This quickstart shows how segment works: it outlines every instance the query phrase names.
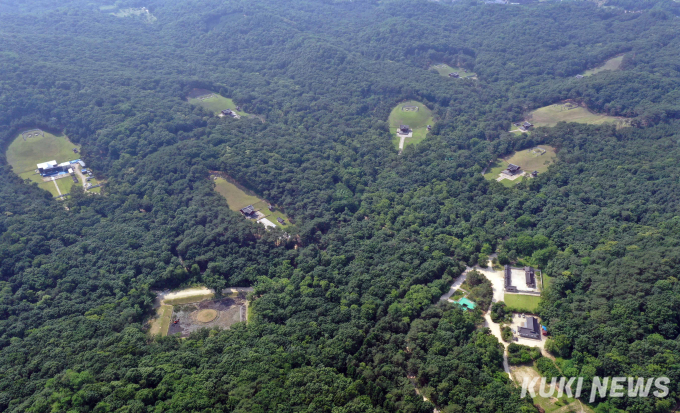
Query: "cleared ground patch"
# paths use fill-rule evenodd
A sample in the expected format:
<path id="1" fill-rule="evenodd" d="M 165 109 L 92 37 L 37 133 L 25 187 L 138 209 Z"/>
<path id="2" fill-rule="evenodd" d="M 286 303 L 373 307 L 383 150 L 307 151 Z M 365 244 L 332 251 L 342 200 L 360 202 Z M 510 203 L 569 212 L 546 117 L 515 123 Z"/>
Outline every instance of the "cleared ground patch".
<path id="1" fill-rule="evenodd" d="M 71 178 L 67 176 L 56 180 L 44 180 L 36 171 L 38 163 L 55 160 L 59 163 L 81 158 L 79 153 L 74 153 L 73 149 L 80 151 L 80 145 L 73 144 L 66 135 L 62 134 L 57 135 L 42 131 L 38 132 L 32 130 L 18 135 L 6 150 L 6 157 L 14 172 L 22 178 L 37 183 L 39 187 L 48 191 L 54 196 L 58 197 L 57 185 L 62 194 L 69 193 L 74 184 Z"/>
<path id="2" fill-rule="evenodd" d="M 584 107 L 568 103 L 559 103 L 534 110 L 528 115 L 527 119 L 537 127 L 544 126 L 553 127 L 559 122 L 572 122 L 598 125 L 606 123 L 614 123 L 622 127 L 627 125 L 629 121 L 624 118 L 616 117 L 594 113 Z"/>
<path id="3" fill-rule="evenodd" d="M 608 60 L 603 64 L 603 65 L 593 69 L 587 70 L 581 75 L 585 76 L 591 76 L 597 73 L 608 70 L 611 71 L 619 70 L 623 60 L 624 55 L 621 55 Z"/>
<path id="4" fill-rule="evenodd" d="M 457 79 L 448 75 L 451 73 L 458 73 L 461 79 L 470 78 L 475 79 L 477 78 L 477 74 L 460 67 L 452 67 L 446 64 L 441 63 L 439 64 L 433 65 L 429 68 L 436 70 L 441 76 L 449 78 Z"/>
<path id="5" fill-rule="evenodd" d="M 509 308 L 509 310 L 522 313 L 522 312 L 535 314 L 538 308 L 541 298 L 540 296 L 517 294 L 505 293 L 504 300 L 506 304 Z"/>
<path id="6" fill-rule="evenodd" d="M 485 179 L 490 180 L 497 180 L 501 172 L 507 168 L 509 164 L 513 164 L 519 166 L 522 170 L 528 174 L 535 171 L 542 173 L 548 170 L 549 165 L 553 163 L 556 157 L 555 148 L 547 145 L 541 145 L 533 148 L 517 152 L 510 156 L 502 159 L 497 160 L 487 168 L 487 171 L 484 175 Z M 511 187 L 516 185 L 524 180 L 529 178 L 522 176 L 514 180 L 504 179 L 498 182 L 507 187 Z"/>
<path id="7" fill-rule="evenodd" d="M 184 338 L 192 332 L 204 327 L 213 328 L 229 328 L 234 322 L 245 322 L 251 314 L 246 296 L 253 288 L 229 288 L 222 290 L 222 297 L 216 299 L 213 291 L 205 287 L 195 287 L 172 292 L 159 293 L 156 302 L 156 316 L 149 321 L 149 335 L 156 335 L 179 334 Z"/>
<path id="8" fill-rule="evenodd" d="M 200 106 L 217 115 L 223 110 L 230 109 L 242 117 L 250 116 L 247 113 L 236 109 L 237 106 L 232 99 L 224 97 L 216 93 L 203 89 L 193 89 L 187 98 L 188 102 L 194 105 Z"/>
<path id="9" fill-rule="evenodd" d="M 568 397 L 565 395 L 559 399 L 555 397 L 542 397 L 539 392 L 542 376 L 534 366 L 523 365 L 521 366 L 511 366 L 510 369 L 515 383 L 521 384 L 527 377 L 530 383 L 534 378 L 539 378 L 534 388 L 536 396 L 533 398 L 533 402 L 543 408 L 546 413 L 561 413 L 574 412 L 591 413 L 595 411 L 592 408 L 584 403 L 576 399 Z M 547 380 L 546 390 L 551 381 Z M 583 393 L 588 397 L 588 391 Z M 529 392 L 526 397 L 530 397 Z M 557 395 L 557 390 L 554 394 Z M 575 384 L 573 388 L 575 389 Z"/>
<path id="10" fill-rule="evenodd" d="M 404 146 L 411 144 L 416 144 L 422 141 L 426 137 L 428 132 L 427 128 L 428 124 L 434 126 L 434 120 L 432 111 L 426 107 L 423 103 L 416 101 L 407 101 L 399 104 L 393 109 L 388 119 L 390 130 L 393 136 L 393 140 L 395 147 L 399 149 L 401 139 L 397 134 L 397 130 L 400 125 L 408 125 L 412 131 L 412 136 L 404 139 Z"/>
<path id="11" fill-rule="evenodd" d="M 275 206 L 273 211 L 269 210 L 269 204 L 260 198 L 253 192 L 235 182 L 228 180 L 220 176 L 213 176 L 215 184 L 215 190 L 225 198 L 230 209 L 236 212 L 245 207 L 251 204 L 257 210 L 262 212 L 267 219 L 281 229 L 285 229 L 292 225 L 288 217 Z M 279 222 L 278 218 L 283 219 L 283 223 Z"/>

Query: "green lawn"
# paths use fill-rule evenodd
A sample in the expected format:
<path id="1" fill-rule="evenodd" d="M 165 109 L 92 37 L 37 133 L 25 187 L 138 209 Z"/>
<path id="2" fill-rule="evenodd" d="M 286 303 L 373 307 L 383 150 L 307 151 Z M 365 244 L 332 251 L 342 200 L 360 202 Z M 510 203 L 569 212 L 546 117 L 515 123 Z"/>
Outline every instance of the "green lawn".
<path id="1" fill-rule="evenodd" d="M 623 55 L 612 58 L 606 61 L 605 64 L 599 67 L 585 71 L 582 76 L 591 76 L 597 73 L 608 70 L 611 71 L 619 70 L 623 60 Z"/>
<path id="2" fill-rule="evenodd" d="M 49 182 L 41 182 L 37 185 L 41 188 L 51 193 L 54 197 L 58 197 L 59 195 L 56 188 L 55 183 L 51 181 L 47 181 Z"/>
<path id="3" fill-rule="evenodd" d="M 507 159 L 506 158 L 507 163 L 518 165 L 525 171 L 537 171 L 540 173 L 547 171 L 549 165 L 553 163 L 556 157 L 555 148 L 545 145 L 541 145 L 537 148 L 545 149 L 545 153 L 541 155 L 539 151 L 534 151 L 533 148 L 517 152 Z"/>
<path id="4" fill-rule="evenodd" d="M 173 309 L 173 305 L 161 305 L 157 311 L 157 315 L 151 324 L 149 331 L 150 336 L 156 335 L 167 336 L 167 334 L 171 320 Z"/>
<path id="5" fill-rule="evenodd" d="M 206 99 L 201 99 L 189 97 L 188 99 L 189 103 L 200 106 L 213 113 L 217 115 L 223 110 L 230 109 L 238 114 L 243 117 L 247 117 L 249 115 L 242 111 L 236 111 L 236 105 L 232 99 L 224 97 L 216 93 L 211 93 L 214 95 Z M 206 91 L 206 94 L 210 94 L 211 92 Z"/>
<path id="6" fill-rule="evenodd" d="M 583 107 L 576 107 L 572 109 L 567 109 L 564 104 L 555 104 L 537 109 L 530 113 L 528 117 L 529 121 L 537 127 L 544 126 L 554 126 L 560 121 L 593 124 L 602 124 L 610 122 L 619 124 L 623 126 L 627 123 L 626 119 L 594 113 Z M 512 129 L 517 129 L 513 124 Z"/>
<path id="7" fill-rule="evenodd" d="M 437 71 L 441 76 L 449 78 L 449 74 L 454 72 L 458 72 L 461 78 L 476 77 L 478 75 L 475 73 L 470 71 L 464 72 L 465 69 L 459 67 L 455 67 L 455 68 L 445 64 L 437 64 L 430 67 Z"/>
<path id="8" fill-rule="evenodd" d="M 506 293 L 504 296 L 504 301 L 511 311 L 518 312 L 522 312 L 535 313 L 538 307 L 541 297 L 539 296 L 516 294 L 510 294 Z"/>
<path id="9" fill-rule="evenodd" d="M 71 189 L 75 184 L 71 178 L 72 177 L 68 177 L 56 180 L 58 186 L 62 194 L 66 194 L 70 193 Z"/>
<path id="10" fill-rule="evenodd" d="M 243 187 L 238 186 L 218 176 L 215 180 L 216 189 L 226 200 L 231 210 L 237 212 L 241 209 L 249 205 L 253 205 L 261 201 L 255 194 Z"/>
<path id="11" fill-rule="evenodd" d="M 497 159 L 493 164 L 488 167 L 486 175 L 484 173 L 484 178 L 488 180 L 494 180 L 499 176 L 500 172 L 506 169 L 509 163 L 501 159 Z"/>
<path id="12" fill-rule="evenodd" d="M 80 155 L 73 152 L 73 148 L 80 150 L 80 146 L 70 142 L 67 136 L 63 134 L 55 135 L 45 132 L 43 136 L 31 137 L 24 140 L 19 134 L 6 151 L 7 162 L 12 166 L 14 172 L 23 177 L 29 177 L 22 174 L 28 173 L 33 176 L 37 164 L 48 161 L 55 160 L 59 163 L 81 158 Z"/>
<path id="13" fill-rule="evenodd" d="M 392 111 L 388 119 L 390 130 L 393 136 L 393 141 L 398 149 L 400 139 L 396 134 L 397 128 L 402 124 L 409 125 L 413 132 L 413 136 L 405 140 L 404 146 L 411 144 L 417 144 L 427 137 L 427 125 L 434 125 L 434 120 L 432 111 L 426 107 L 423 103 L 415 101 L 408 101 L 398 105 Z M 404 111 L 403 106 L 418 106 L 418 111 Z"/>
<path id="14" fill-rule="evenodd" d="M 494 180 L 499 177 L 500 172 L 507 168 L 508 164 L 514 164 L 520 166 L 523 170 L 528 172 L 537 171 L 540 173 L 547 171 L 549 165 L 553 163 L 556 157 L 555 148 L 545 145 L 538 146 L 546 151 L 542 154 L 533 148 L 517 152 L 511 156 L 504 159 L 498 159 L 495 163 L 491 165 L 484 177 L 488 180 Z M 514 186 L 525 180 L 525 177 L 521 177 L 514 180 L 505 179 L 499 182 L 504 186 L 509 187 Z"/>
<path id="15" fill-rule="evenodd" d="M 265 217 L 282 229 L 288 228 L 291 225 L 288 217 L 276 207 L 274 211 L 269 211 L 267 203 L 251 191 L 237 184 L 230 182 L 223 178 L 218 177 L 214 180 L 217 191 L 226 199 L 230 209 L 237 212 L 241 209 L 249 205 L 253 205 L 257 211 L 258 209 L 267 216 Z M 277 218 L 283 218 L 284 224 L 278 223 Z"/>
<path id="16" fill-rule="evenodd" d="M 30 180 L 37 183 L 39 187 L 50 192 L 53 196 L 57 197 L 58 193 L 53 181 L 44 182 L 41 176 L 35 172 L 38 163 L 54 160 L 60 163 L 80 158 L 80 155 L 73 152 L 73 148 L 80 150 L 80 145 L 76 145 L 69 141 L 68 137 L 63 134 L 55 135 L 45 132 L 44 136 L 36 136 L 25 139 L 19 134 L 11 144 L 7 150 L 6 155 L 8 163 L 12 166 L 14 172 L 22 178 Z M 74 182 L 69 178 L 64 178 L 56 181 L 62 193 L 68 193 Z"/>

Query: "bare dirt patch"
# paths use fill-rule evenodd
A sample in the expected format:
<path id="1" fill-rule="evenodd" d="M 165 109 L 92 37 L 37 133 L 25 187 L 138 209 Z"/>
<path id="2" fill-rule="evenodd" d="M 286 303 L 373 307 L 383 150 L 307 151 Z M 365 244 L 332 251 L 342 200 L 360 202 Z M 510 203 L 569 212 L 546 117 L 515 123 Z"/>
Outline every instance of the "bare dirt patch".
<path id="1" fill-rule="evenodd" d="M 201 310 L 196 313 L 195 317 L 196 321 L 203 323 L 207 323 L 212 321 L 216 319 L 218 315 L 218 314 L 217 310 L 211 309 L 204 309 L 206 310 Z"/>
<path id="2" fill-rule="evenodd" d="M 188 337 L 191 333 L 203 328 L 209 328 L 228 329 L 232 325 L 238 322 L 246 321 L 246 301 L 244 293 L 236 296 L 214 300 L 209 300 L 179 305 L 175 305 L 173 309 L 172 320 L 168 331 L 168 335 L 178 334 L 182 337 Z"/>

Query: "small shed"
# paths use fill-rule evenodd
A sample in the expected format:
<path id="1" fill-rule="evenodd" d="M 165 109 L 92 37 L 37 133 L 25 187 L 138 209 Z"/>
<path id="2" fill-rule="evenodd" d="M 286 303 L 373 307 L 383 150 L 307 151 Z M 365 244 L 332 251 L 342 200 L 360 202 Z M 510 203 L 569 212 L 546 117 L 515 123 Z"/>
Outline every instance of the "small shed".
<path id="1" fill-rule="evenodd" d="M 284 224 L 285 222 L 282 218 L 278 217 L 277 220 L 280 224 Z"/>
<path id="2" fill-rule="evenodd" d="M 399 126 L 398 132 L 403 134 L 407 134 L 411 132 L 409 125 L 403 125 L 403 124 Z"/>

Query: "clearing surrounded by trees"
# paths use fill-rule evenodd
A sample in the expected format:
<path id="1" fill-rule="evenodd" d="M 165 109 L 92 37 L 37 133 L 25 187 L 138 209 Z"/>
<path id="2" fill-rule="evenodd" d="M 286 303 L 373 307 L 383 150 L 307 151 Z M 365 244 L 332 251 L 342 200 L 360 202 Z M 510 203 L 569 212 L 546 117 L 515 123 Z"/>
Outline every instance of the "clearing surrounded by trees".
<path id="1" fill-rule="evenodd" d="M 236 322 L 246 322 L 249 315 L 248 309 L 249 305 L 245 295 L 253 288 L 227 288 L 222 291 L 222 297 L 216 299 L 214 291 L 204 287 L 193 287 L 177 291 L 160 293 L 156 297 L 156 316 L 149 321 L 149 334 L 162 336 L 178 334 L 182 337 L 186 337 L 192 332 L 202 328 L 212 328 L 227 329 Z"/>
<path id="2" fill-rule="evenodd" d="M 477 74 L 461 67 L 452 67 L 443 63 L 432 65 L 429 69 L 433 69 L 438 72 L 441 76 L 449 78 L 454 78 L 467 79 L 465 78 L 475 79 L 477 78 Z M 457 77 L 452 74 L 458 73 Z"/>
<path id="3" fill-rule="evenodd" d="M 555 126 L 558 122 L 572 122 L 598 125 L 606 123 L 614 123 L 621 127 L 629 125 L 629 120 L 623 118 L 594 113 L 585 107 L 577 105 L 571 102 L 566 102 L 543 107 L 535 110 L 529 113 L 526 119 L 536 127 L 546 126 L 549 127 Z M 518 132 L 514 126 L 512 132 Z"/>
<path id="4" fill-rule="evenodd" d="M 519 166 L 523 173 L 529 174 L 536 170 L 539 174 L 548 170 L 549 165 L 553 163 L 556 157 L 555 148 L 547 145 L 539 145 L 537 147 L 516 152 L 510 156 L 496 160 L 487 170 L 483 177 L 488 180 L 498 180 L 501 173 L 511 164 Z M 508 179 L 503 179 L 498 182 L 508 187 L 513 186 L 524 180 L 525 176 L 523 175 L 514 180 Z"/>
<path id="5" fill-rule="evenodd" d="M 22 178 L 37 183 L 39 187 L 48 191 L 55 197 L 69 193 L 75 182 L 68 176 L 53 180 L 44 178 L 36 172 L 36 164 L 54 160 L 60 163 L 80 158 L 80 146 L 72 143 L 64 133 L 56 135 L 37 129 L 28 129 L 18 134 L 6 151 L 6 157 L 14 172 Z"/>
<path id="6" fill-rule="evenodd" d="M 590 76 L 603 71 L 614 71 L 619 70 L 621 65 L 623 61 L 624 56 L 620 55 L 608 60 L 601 66 L 591 69 L 587 70 L 581 75 L 585 77 Z"/>
<path id="7" fill-rule="evenodd" d="M 188 102 L 194 105 L 200 106 L 213 113 L 218 116 L 223 110 L 229 109 L 241 117 L 248 117 L 247 113 L 237 109 L 238 106 L 234 103 L 232 99 L 224 97 L 216 93 L 203 89 L 193 89 L 187 97 Z"/>
<path id="8" fill-rule="evenodd" d="M 273 210 L 269 210 L 269 203 L 259 197 L 253 192 L 233 181 L 221 176 L 213 175 L 216 191 L 222 195 L 226 200 L 229 207 L 232 211 L 238 212 L 247 206 L 252 205 L 256 211 L 260 211 L 264 214 L 266 219 L 281 229 L 287 229 L 291 224 L 289 219 L 282 211 L 273 205 Z M 284 220 L 282 224 L 278 219 Z"/>
<path id="9" fill-rule="evenodd" d="M 428 125 L 434 126 L 433 112 L 422 103 L 417 101 L 409 101 L 398 104 L 392 111 L 388 119 L 390 131 L 393 135 L 393 142 L 398 149 L 401 150 L 407 145 L 420 143 L 427 135 L 428 131 Z M 408 126 L 412 132 L 409 136 L 400 137 L 397 132 L 400 125 Z"/>

